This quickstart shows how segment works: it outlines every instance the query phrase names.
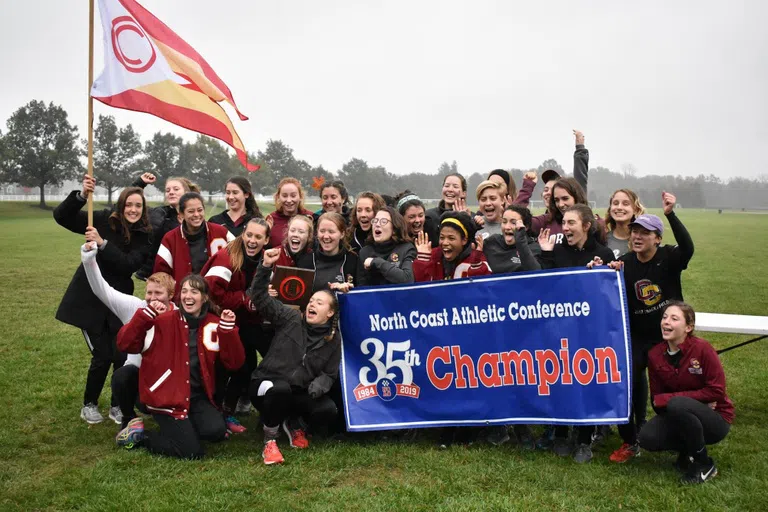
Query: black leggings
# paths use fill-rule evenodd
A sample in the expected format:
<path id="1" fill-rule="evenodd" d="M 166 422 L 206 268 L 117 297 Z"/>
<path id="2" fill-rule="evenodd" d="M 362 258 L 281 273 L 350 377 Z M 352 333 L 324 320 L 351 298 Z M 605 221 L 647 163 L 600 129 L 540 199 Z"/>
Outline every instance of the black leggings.
<path id="1" fill-rule="evenodd" d="M 107 324 L 105 324 L 102 331 L 81 330 L 92 356 L 87 376 L 83 402 L 84 405 L 90 403 L 97 404 L 108 375 L 111 365 L 116 370 L 122 366 L 126 359 L 126 355 L 120 352 L 116 346 L 116 332 L 110 332 Z M 113 394 L 111 402 L 112 407 L 118 405 L 117 398 Z"/>
<path id="2" fill-rule="evenodd" d="M 706 404 L 688 397 L 673 397 L 668 403 L 665 411 L 649 420 L 643 427 L 639 434 L 639 442 L 641 447 L 649 451 L 675 451 L 692 456 L 708 445 L 714 444 L 722 440 L 729 432 L 730 424 L 724 420 L 722 416 Z"/>
<path id="3" fill-rule="evenodd" d="M 301 416 L 314 428 L 321 428 L 328 427 L 338 414 L 337 408 L 333 401 L 326 395 L 316 398 L 310 397 L 305 389 L 290 386 L 286 381 L 266 379 L 255 379 L 251 382 L 250 389 L 251 401 L 259 411 L 263 422 L 266 427 L 273 428 L 281 425 L 284 420 Z"/>
<path id="4" fill-rule="evenodd" d="M 633 345 L 632 354 L 632 360 L 633 364 L 632 373 L 633 377 L 632 381 L 632 407 L 630 411 L 629 423 L 618 425 L 618 431 L 624 442 L 633 446 L 637 441 L 637 437 L 638 427 L 645 423 L 648 397 L 648 383 L 646 373 L 648 362 L 648 351 L 652 348 L 645 345 L 638 344 L 637 346 Z"/>
<path id="5" fill-rule="evenodd" d="M 123 416 L 122 424 L 122 428 L 125 428 L 130 420 L 136 417 L 134 406 L 138 405 L 139 391 L 139 368 L 131 364 L 126 364 L 121 367 L 113 371 L 111 386 L 113 400 L 117 400 L 117 404 L 120 408 Z"/>
<path id="6" fill-rule="evenodd" d="M 257 352 L 264 358 L 270 345 L 274 330 L 269 327 L 265 328 L 256 324 L 245 324 L 239 327 L 239 334 L 245 353 L 245 362 L 239 370 L 231 372 L 221 368 L 216 370 L 224 372 L 224 382 L 218 383 L 224 391 L 221 399 L 223 409 L 228 412 L 233 412 L 240 397 L 247 395 L 252 372 L 256 369 L 258 362 Z"/>
<path id="7" fill-rule="evenodd" d="M 579 444 L 591 444 L 593 435 L 595 431 L 595 425 L 582 425 L 573 427 L 576 434 L 576 442 Z M 569 429 L 570 427 L 562 425 L 555 426 L 555 437 L 560 438 L 567 438 Z"/>
<path id="8" fill-rule="evenodd" d="M 220 411 L 213 406 L 206 396 L 202 395 L 191 399 L 188 419 L 176 419 L 171 416 L 163 414 L 153 414 L 153 417 L 160 427 L 158 432 L 145 431 L 144 446 L 152 453 L 187 459 L 195 459 L 204 457 L 204 450 L 200 441 L 203 440 L 215 442 L 223 440 L 226 435 L 226 425 Z"/>

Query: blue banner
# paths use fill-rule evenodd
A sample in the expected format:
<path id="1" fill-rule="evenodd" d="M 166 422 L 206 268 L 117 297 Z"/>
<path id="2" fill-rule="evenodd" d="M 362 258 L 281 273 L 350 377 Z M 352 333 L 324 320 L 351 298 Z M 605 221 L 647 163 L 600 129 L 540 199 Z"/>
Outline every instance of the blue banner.
<path id="1" fill-rule="evenodd" d="M 339 296 L 341 309 L 342 357 L 341 374 L 347 427 L 351 431 L 499 424 L 627 424 L 630 410 L 631 350 L 623 274 L 604 267 L 592 270 L 566 269 L 404 285 L 362 288 Z"/>

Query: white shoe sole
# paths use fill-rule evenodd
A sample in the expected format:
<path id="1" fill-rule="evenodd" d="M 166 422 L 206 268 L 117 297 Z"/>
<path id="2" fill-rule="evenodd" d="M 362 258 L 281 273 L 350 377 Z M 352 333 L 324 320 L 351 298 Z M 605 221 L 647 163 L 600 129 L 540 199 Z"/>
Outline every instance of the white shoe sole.
<path id="1" fill-rule="evenodd" d="M 118 419 L 118 418 L 111 414 L 109 414 L 108 418 L 115 422 L 114 423 L 118 425 L 122 425 L 122 419 Z"/>
<path id="2" fill-rule="evenodd" d="M 87 423 L 91 425 L 98 424 L 104 421 L 104 419 L 92 421 L 87 419 L 83 413 L 81 411 L 81 413 L 80 417 Z"/>

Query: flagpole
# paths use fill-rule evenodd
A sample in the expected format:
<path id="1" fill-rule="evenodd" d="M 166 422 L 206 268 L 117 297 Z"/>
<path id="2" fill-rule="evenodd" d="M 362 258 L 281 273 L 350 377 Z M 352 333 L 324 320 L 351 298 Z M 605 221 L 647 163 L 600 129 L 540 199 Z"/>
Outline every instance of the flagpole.
<path id="1" fill-rule="evenodd" d="M 94 28 L 94 0 L 89 0 L 89 52 L 88 75 L 88 119 L 87 123 L 88 137 L 87 155 L 88 159 L 87 170 L 88 175 L 93 177 L 93 100 L 91 96 L 91 89 L 93 82 L 93 66 L 94 38 L 93 34 Z M 93 192 L 87 197 L 88 215 L 88 226 L 93 226 Z"/>

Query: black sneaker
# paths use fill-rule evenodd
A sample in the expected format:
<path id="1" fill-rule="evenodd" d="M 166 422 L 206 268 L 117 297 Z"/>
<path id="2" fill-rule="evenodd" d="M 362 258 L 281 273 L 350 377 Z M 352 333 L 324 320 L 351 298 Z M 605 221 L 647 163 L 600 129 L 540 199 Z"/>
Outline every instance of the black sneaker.
<path id="1" fill-rule="evenodd" d="M 691 461 L 687 454 L 684 452 L 680 452 L 676 460 L 673 464 L 673 466 L 678 472 L 682 473 L 686 473 L 690 465 Z"/>
<path id="2" fill-rule="evenodd" d="M 585 463 L 590 461 L 593 457 L 593 453 L 589 444 L 582 443 L 578 445 L 573 453 L 573 458 L 575 462 L 580 463 Z"/>
<path id="3" fill-rule="evenodd" d="M 541 436 L 536 442 L 536 449 L 543 450 L 549 450 L 553 448 L 555 437 L 555 426 L 547 426 Z"/>
<path id="4" fill-rule="evenodd" d="M 561 457 L 565 457 L 570 456 L 573 450 L 573 446 L 569 438 L 555 437 L 552 450 L 553 449 L 554 453 Z"/>
<path id="5" fill-rule="evenodd" d="M 702 463 L 691 460 L 689 467 L 685 474 L 681 478 L 681 484 L 697 484 L 702 483 L 713 478 L 717 475 L 717 469 L 712 458 L 708 458 L 706 462 Z"/>
<path id="6" fill-rule="evenodd" d="M 507 425 L 500 425 L 498 426 L 489 427 L 486 433 L 485 439 L 491 444 L 495 446 L 498 446 L 502 445 L 510 440 L 508 429 Z"/>
<path id="7" fill-rule="evenodd" d="M 533 450 L 537 447 L 532 433 L 528 425 L 514 425 L 513 430 L 517 439 L 519 446 L 527 450 Z"/>

